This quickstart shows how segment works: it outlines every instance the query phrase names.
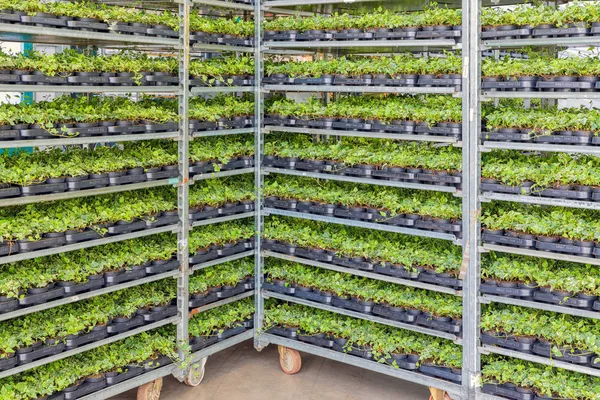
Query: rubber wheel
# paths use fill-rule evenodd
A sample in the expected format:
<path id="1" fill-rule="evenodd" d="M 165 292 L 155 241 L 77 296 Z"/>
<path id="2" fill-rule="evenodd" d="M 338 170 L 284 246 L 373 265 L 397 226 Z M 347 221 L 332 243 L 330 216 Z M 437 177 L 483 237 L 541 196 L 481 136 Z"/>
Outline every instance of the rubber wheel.
<path id="1" fill-rule="evenodd" d="M 278 346 L 280 357 L 280 365 L 284 373 L 291 375 L 298 373 L 300 371 L 302 364 L 301 357 L 300 353 L 296 350 L 292 349 L 282 346 Z"/>
<path id="2" fill-rule="evenodd" d="M 158 400 L 159 398 L 163 383 L 163 378 L 159 378 L 155 380 L 138 387 L 137 394 L 137 400 Z"/>
<path id="3" fill-rule="evenodd" d="M 189 370 L 186 377 L 185 381 L 184 381 L 186 385 L 194 387 L 198 386 L 202 381 L 204 377 L 205 373 L 205 365 L 207 361 L 207 356 L 197 363 L 192 365 Z"/>

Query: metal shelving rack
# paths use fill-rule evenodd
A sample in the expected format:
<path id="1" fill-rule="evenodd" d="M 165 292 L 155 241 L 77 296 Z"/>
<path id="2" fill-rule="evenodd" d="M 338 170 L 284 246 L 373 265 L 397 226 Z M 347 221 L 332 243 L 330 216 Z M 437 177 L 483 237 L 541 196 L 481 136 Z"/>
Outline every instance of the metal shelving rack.
<path id="1" fill-rule="evenodd" d="M 171 324 L 176 324 L 180 359 L 190 361 L 186 369 L 180 368 L 176 362 L 83 397 L 87 399 L 105 399 L 171 374 L 183 381 L 193 373 L 203 372 L 206 357 L 252 337 L 253 329 L 192 354 L 183 351 L 188 347 L 188 319 L 195 314 L 254 295 L 248 292 L 189 311 L 189 275 L 196 271 L 230 261 L 255 255 L 254 249 L 190 267 L 188 241 L 190 228 L 255 217 L 255 212 L 243 213 L 189 223 L 189 186 L 202 180 L 253 173 L 256 168 L 251 168 L 189 176 L 189 143 L 191 139 L 234 134 L 254 134 L 256 129 L 252 128 L 198 132 L 190 136 L 189 127 L 188 108 L 190 96 L 219 93 L 238 93 L 255 91 L 254 87 L 210 87 L 189 89 L 189 65 L 191 57 L 196 54 L 219 52 L 245 53 L 256 51 L 252 48 L 218 45 L 189 44 L 190 28 L 189 23 L 192 6 L 215 6 L 232 8 L 248 12 L 255 6 L 210 0 L 168 0 L 160 4 L 160 8 L 178 11 L 180 21 L 179 38 L 175 39 L 82 31 L 0 23 L 0 41 L 27 42 L 113 48 L 130 48 L 176 54 L 179 62 L 179 84 L 175 86 L 110 86 L 0 85 L 0 91 L 13 92 L 94 93 L 102 94 L 139 93 L 169 94 L 178 96 L 179 130 L 172 132 L 96 137 L 23 140 L 1 143 L 1 148 L 40 147 L 161 139 L 177 140 L 179 174 L 177 178 L 104 188 L 0 200 L 0 207 L 59 200 L 170 185 L 177 187 L 179 223 L 141 231 L 53 248 L 11 255 L 0 259 L 0 264 L 4 264 L 92 247 L 166 232 L 177 233 L 177 257 L 180 269 L 100 289 L 1 314 L 0 321 L 5 321 L 25 315 L 163 279 L 176 278 L 178 315 L 48 357 L 1 372 L 0 378 L 12 375 L 159 327 Z M 149 2 L 150 8 L 158 6 Z"/>
<path id="2" fill-rule="evenodd" d="M 472 335 L 460 338 L 454 335 L 408 324 L 398 323 L 389 320 L 304 300 L 294 297 L 263 290 L 260 285 L 265 257 L 272 257 L 350 274 L 462 297 L 464 303 L 471 292 L 468 288 L 462 291 L 411 280 L 391 277 L 359 270 L 351 270 L 331 264 L 309 260 L 262 250 L 257 242 L 256 267 L 256 302 L 255 327 L 263 326 L 265 298 L 274 298 L 354 317 L 448 339 L 464 346 L 466 340 L 473 340 Z M 306 54 L 327 52 L 335 54 L 356 53 L 383 53 L 401 50 L 432 51 L 440 49 L 468 51 L 468 39 L 463 36 L 462 43 L 457 45 L 453 40 L 379 41 L 268 42 L 259 47 L 262 41 L 257 40 L 257 60 L 261 59 L 263 54 Z M 445 391 L 455 399 L 468 397 L 468 383 L 470 375 L 464 367 L 462 385 L 416 373 L 394 368 L 341 353 L 256 330 L 255 346 L 259 351 L 270 343 L 324 357 L 364 368 Z M 463 92 L 443 87 L 400 87 L 309 85 L 281 85 L 261 84 L 262 66 L 256 62 L 256 84 L 263 89 L 256 92 L 256 116 L 262 115 L 263 94 L 271 91 L 294 92 L 442 94 L 463 98 L 463 120 L 468 120 L 468 114 L 465 110 L 468 104 L 467 77 L 463 76 Z M 263 126 L 260 120 L 255 126 L 262 126 L 256 137 L 256 152 L 257 162 L 262 159 L 265 135 L 274 132 L 304 133 L 314 135 L 348 136 L 357 137 L 436 142 L 463 148 L 463 188 L 467 188 L 469 179 L 468 166 L 469 138 L 461 140 L 451 137 L 388 134 L 356 131 L 350 132 L 346 131 L 273 126 Z M 467 234 L 461 239 L 452 234 L 434 232 L 304 213 L 263 207 L 257 205 L 257 238 L 262 234 L 265 216 L 274 214 L 325 222 L 448 240 L 469 252 Z M 463 232 L 468 231 L 468 196 L 466 191 L 451 187 L 372 180 L 318 173 L 285 170 L 264 167 L 257 171 L 257 196 L 262 193 L 265 174 L 282 174 L 387 186 L 392 186 L 423 190 L 433 190 L 452 193 L 463 200 Z M 362 0 L 351 3 L 339 0 L 324 1 L 306 0 L 264 1 L 262 7 L 257 7 L 254 14 L 262 19 L 266 12 L 272 12 L 271 6 L 286 7 L 292 11 L 297 6 L 305 6 L 313 11 L 329 13 L 347 6 L 361 7 Z M 407 5 L 389 2 L 389 6 L 397 8 Z M 463 30 L 468 25 L 466 15 L 463 21 Z M 468 1 L 464 0 L 462 4 L 463 10 L 467 8 Z M 365 0 L 365 6 L 370 7 L 369 0 Z M 466 126 L 463 122 L 463 132 L 467 132 Z M 469 60 L 464 55 L 465 65 Z M 469 355 L 464 351 L 463 359 Z M 257 29 L 257 36 L 263 34 Z M 461 1 L 455 6 L 461 7 Z M 464 316 L 469 315 L 465 309 Z"/>

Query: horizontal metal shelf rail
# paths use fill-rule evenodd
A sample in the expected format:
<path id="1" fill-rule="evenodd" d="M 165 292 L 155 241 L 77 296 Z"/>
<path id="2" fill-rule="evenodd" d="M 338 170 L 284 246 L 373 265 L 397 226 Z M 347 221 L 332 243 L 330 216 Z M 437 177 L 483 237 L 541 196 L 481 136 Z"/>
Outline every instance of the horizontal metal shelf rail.
<path id="1" fill-rule="evenodd" d="M 203 263 L 195 265 L 191 267 L 191 271 L 196 271 L 222 264 L 227 262 L 236 260 L 250 256 L 252 256 L 255 254 L 254 250 L 247 251 L 220 258 Z"/>
<path id="2" fill-rule="evenodd" d="M 174 139 L 179 136 L 179 132 L 161 132 L 157 133 L 138 134 L 122 135 L 81 137 L 65 138 L 39 139 L 28 140 L 0 141 L 0 149 L 19 148 L 28 147 L 56 146 L 90 144 L 97 143 L 113 143 L 133 141 L 151 140 L 160 139 Z"/>
<path id="3" fill-rule="evenodd" d="M 515 195 L 500 193 L 485 192 L 480 196 L 480 200 L 484 202 L 488 202 L 493 200 L 500 201 L 519 202 L 517 203 L 531 204 L 555 206 L 586 209 L 600 210 L 600 202 L 578 200 L 574 199 L 551 198 L 532 195 Z"/>
<path id="4" fill-rule="evenodd" d="M 404 279 L 357 269 L 353 269 L 333 264 L 316 261 L 269 251 L 263 251 L 263 256 L 267 257 L 271 257 L 326 269 L 349 274 L 368 278 L 380 281 L 383 281 L 416 288 L 454 295 L 458 296 L 462 296 L 462 291 L 457 290 L 447 287 L 430 284 L 416 280 Z"/>
<path id="5" fill-rule="evenodd" d="M 196 56 L 196 53 L 219 53 L 223 52 L 248 53 L 254 53 L 254 48 L 250 46 L 238 46 L 226 45 L 212 44 L 198 43 L 194 43 L 191 47 L 191 54 Z"/>
<path id="6" fill-rule="evenodd" d="M 192 363 L 196 362 L 202 359 L 247 340 L 251 339 L 254 335 L 254 329 L 249 330 L 222 341 L 208 347 L 192 354 Z"/>
<path id="7" fill-rule="evenodd" d="M 264 344 L 274 344 L 283 346 L 336 361 L 355 366 L 386 375 L 402 379 L 426 386 L 438 388 L 446 391 L 451 395 L 462 396 L 462 386 L 451 382 L 431 377 L 421 374 L 391 367 L 381 363 L 371 361 L 347 354 L 309 344 L 303 342 L 282 337 L 267 333 L 259 334 L 259 340 Z"/>
<path id="8" fill-rule="evenodd" d="M 48 357 L 37 360 L 30 363 L 24 364 L 8 370 L 0 372 L 0 378 L 13 375 L 18 373 L 62 359 L 108 344 L 115 342 L 134 335 L 154 329 L 159 327 L 178 322 L 180 318 L 179 316 L 175 316 L 163 320 L 139 327 L 135 329 L 112 336 L 89 344 Z"/>
<path id="9" fill-rule="evenodd" d="M 263 289 L 262 294 L 264 298 L 273 298 L 307 306 L 331 312 L 377 323 L 407 330 L 454 341 L 457 344 L 461 344 L 462 340 L 453 334 L 434 330 L 410 324 L 395 321 L 367 314 L 357 312 L 320 303 L 302 299 L 297 297 L 264 290 Z"/>
<path id="10" fill-rule="evenodd" d="M 374 86 L 355 86 L 333 85 L 278 85 L 266 84 L 262 87 L 267 91 L 300 92 L 326 92 L 349 93 L 394 93 L 417 94 L 450 94 L 459 97 L 461 93 L 450 87 L 396 87 Z"/>
<path id="11" fill-rule="evenodd" d="M 595 319 L 600 319 L 600 312 L 596 311 L 575 308 L 546 303 L 537 302 L 514 298 L 484 294 L 483 296 L 480 296 L 480 302 L 485 304 L 496 303 L 506 304 L 554 312 L 576 316 Z"/>
<path id="12" fill-rule="evenodd" d="M 226 93 L 249 92 L 254 92 L 254 86 L 217 86 L 215 87 L 194 87 L 190 90 L 192 95 L 219 93 Z"/>
<path id="13" fill-rule="evenodd" d="M 377 179 L 363 178 L 344 175 L 340 175 L 331 173 L 320 173 L 296 170 L 285 169 L 281 168 L 264 167 L 263 170 L 265 174 L 279 174 L 295 176 L 306 177 L 330 180 L 374 185 L 381 186 L 401 188 L 421 190 L 444 192 L 452 193 L 459 197 L 462 195 L 461 191 L 451 186 L 433 185 L 404 182 L 394 181 L 382 179 Z"/>
<path id="14" fill-rule="evenodd" d="M 484 345 L 480 347 L 481 354 L 497 354 L 532 362 L 550 366 L 597 377 L 600 377 L 600 369 L 578 365 L 540 356 L 529 354 L 494 346 Z"/>
<path id="15" fill-rule="evenodd" d="M 588 99 L 592 100 L 596 99 L 600 99 L 600 91 L 596 92 L 525 92 L 497 91 L 483 91 L 481 98 L 483 100 L 498 98 L 542 99 L 572 99 L 579 100 Z"/>
<path id="16" fill-rule="evenodd" d="M 441 143 L 448 143 L 458 147 L 462 147 L 462 143 L 457 137 L 449 137 L 429 135 L 409 134 L 381 133 L 377 132 L 357 131 L 353 131 L 326 129 L 317 129 L 296 127 L 278 126 L 264 126 L 263 131 L 265 133 L 281 132 L 298 133 L 302 133 L 316 135 L 326 135 L 337 136 L 356 137 L 399 140 L 416 141 L 436 142 Z"/>
<path id="17" fill-rule="evenodd" d="M 243 134 L 253 134 L 256 130 L 253 128 L 241 128 L 239 129 L 226 129 L 222 130 L 204 131 L 196 132 L 190 135 L 192 139 L 207 137 L 220 136 L 230 135 Z"/>
<path id="18" fill-rule="evenodd" d="M 210 0 L 192 0 L 192 6 L 203 6 L 203 5 L 216 7 L 227 8 L 236 10 L 249 11 L 254 11 L 254 5 L 250 4 L 245 4 L 232 1 Z"/>
<path id="19" fill-rule="evenodd" d="M 254 171 L 254 168 L 244 168 L 238 169 L 233 170 L 216 172 L 212 172 L 194 175 L 190 180 L 191 182 L 195 182 L 210 179 L 214 179 L 233 176 L 241 175 L 255 172 Z"/>
<path id="20" fill-rule="evenodd" d="M 176 95 L 180 94 L 180 90 L 178 86 L 96 86 L 71 85 L 36 85 L 14 84 L 0 84 L 0 92 L 32 92 L 36 93 L 41 92 L 68 93 L 139 93 L 172 94 Z"/>
<path id="21" fill-rule="evenodd" d="M 549 47 L 553 47 L 592 46 L 600 46 L 600 36 L 588 36 L 586 37 L 566 37 L 544 38 L 514 39 L 483 40 L 480 49 L 496 49 L 511 48 L 513 49 L 532 46 Z"/>
<path id="22" fill-rule="evenodd" d="M 558 253 L 529 249 L 525 249 L 516 247 L 496 245 L 484 243 L 479 250 L 483 252 L 492 251 L 528 256 L 565 261 L 574 262 L 583 264 L 600 265 L 600 258 L 586 257 L 578 256 L 567 254 Z"/>
<path id="23" fill-rule="evenodd" d="M 159 274 L 148 276 L 144 278 L 115 285 L 88 292 L 82 293 L 52 301 L 6 313 L 0 314 L 0 321 L 8 320 L 32 313 L 60 306 L 99 296 L 105 294 L 128 288 L 142 285 L 148 283 L 168 278 L 179 276 L 179 270 L 175 270 Z"/>
<path id="24" fill-rule="evenodd" d="M 197 314 L 219 307 L 223 305 L 229 304 L 255 295 L 255 291 L 248 291 L 213 303 L 212 303 L 199 307 L 191 309 L 189 312 L 189 316 L 190 318 Z"/>
<path id="25" fill-rule="evenodd" d="M 208 219 L 199 221 L 193 222 L 192 227 L 204 226 L 218 223 L 246 218 L 254 217 L 254 212 L 246 212 L 248 213 L 243 213 L 226 216 L 213 218 Z"/>
<path id="26" fill-rule="evenodd" d="M 559 152 L 578 154 L 583 154 L 600 155 L 600 146 L 561 145 L 555 144 L 531 143 L 507 142 L 497 142 L 485 141 L 480 148 L 482 152 L 488 152 L 492 149 L 507 149 L 527 151 L 536 151 Z"/>
<path id="27" fill-rule="evenodd" d="M 263 208 L 264 215 L 279 215 L 305 219 L 332 223 L 350 226 L 365 228 L 411 235 L 452 241 L 454 244 L 461 245 L 462 243 L 456 236 L 452 234 L 400 227 L 389 225 L 374 223 L 334 217 L 330 217 L 307 213 L 298 212 L 283 210 L 272 208 Z"/>
<path id="28" fill-rule="evenodd" d="M 280 41 L 266 42 L 263 46 L 263 50 L 276 49 L 348 49 L 363 48 L 368 49 L 371 53 L 375 49 L 384 47 L 387 48 L 440 48 L 457 48 L 455 40 L 449 39 L 423 39 L 421 40 L 351 40 L 295 41 Z"/>

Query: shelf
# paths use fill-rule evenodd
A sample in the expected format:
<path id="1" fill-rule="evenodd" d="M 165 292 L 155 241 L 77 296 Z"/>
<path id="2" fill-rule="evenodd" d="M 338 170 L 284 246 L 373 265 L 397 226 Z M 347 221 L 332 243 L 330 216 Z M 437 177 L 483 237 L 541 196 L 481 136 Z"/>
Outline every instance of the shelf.
<path id="1" fill-rule="evenodd" d="M 192 6 L 207 6 L 225 8 L 244 11 L 254 11 L 255 6 L 251 4 L 244 4 L 231 1 L 211 0 L 192 0 Z"/>
<path id="2" fill-rule="evenodd" d="M 195 315 L 209 310 L 215 308 L 244 299 L 255 295 L 255 290 L 251 290 L 219 301 L 218 301 L 199 307 L 189 310 L 189 319 Z"/>
<path id="3" fill-rule="evenodd" d="M 180 274 L 179 270 L 176 270 L 150 276 L 140 279 L 112 286 L 106 287 L 93 291 L 82 293 L 37 305 L 21 309 L 6 313 L 0 314 L 0 321 L 8 320 L 32 313 L 64 305 L 73 303 L 90 298 L 132 287 L 172 277 L 176 277 Z"/>
<path id="4" fill-rule="evenodd" d="M 143 237 L 165 232 L 170 232 L 175 233 L 179 230 L 178 225 L 170 225 L 157 228 L 147 229 L 126 234 L 111 236 L 100 239 L 71 244 L 59 247 L 21 253 L 18 253 L 13 255 L 0 257 L 0 265 L 19 261 L 68 252 L 81 249 L 93 247 L 110 243 L 118 242 L 131 239 Z"/>
<path id="5" fill-rule="evenodd" d="M 138 134 L 103 136 L 83 137 L 63 138 L 41 139 L 26 140 L 6 141 L 0 141 L 0 149 L 30 147 L 55 146 L 75 145 L 99 143 L 113 143 L 133 141 L 151 140 L 160 139 L 174 139 L 179 136 L 179 132 L 161 132 L 159 133 Z"/>
<path id="6" fill-rule="evenodd" d="M 600 258 L 588 257 L 584 257 L 567 254 L 556 253 L 537 250 L 506 246 L 487 244 L 484 243 L 480 250 L 485 252 L 490 251 L 494 251 L 513 254 L 536 257 L 578 263 L 596 265 L 600 265 Z"/>
<path id="7" fill-rule="evenodd" d="M 462 94 L 451 87 L 403 87 L 369 86 L 357 86 L 335 85 L 289 85 L 282 84 L 278 85 L 264 85 L 264 89 L 268 91 L 299 92 L 326 92 L 349 93 L 393 93 L 416 94 L 452 94 L 459 98 Z"/>
<path id="8" fill-rule="evenodd" d="M 446 391 L 451 395 L 456 395 L 459 399 L 462 393 L 462 385 L 454 383 L 422 374 L 392 367 L 385 364 L 367 360 L 359 357 L 298 341 L 266 333 L 260 333 L 258 337 L 260 343 L 265 345 L 272 344 L 284 346 L 293 349 L 347 364 L 355 366 L 386 375 L 412 382 L 426 386 L 438 388 Z"/>
<path id="9" fill-rule="evenodd" d="M 494 346 L 484 345 L 478 348 L 482 354 L 498 354 L 523 360 L 533 362 L 567 370 L 597 377 L 600 377 L 600 369 L 578 365 L 540 356 L 529 354 Z"/>
<path id="10" fill-rule="evenodd" d="M 252 167 L 250 168 L 245 168 L 226 171 L 215 172 L 211 172 L 207 173 L 194 175 L 190 180 L 192 184 L 198 181 L 209 179 L 214 179 L 232 176 L 242 175 L 243 174 L 254 173 L 255 169 Z"/>
<path id="11" fill-rule="evenodd" d="M 319 173 L 303 171 L 278 168 L 265 167 L 263 170 L 266 175 L 271 173 L 314 178 L 336 181 L 351 182 L 356 183 L 409 189 L 445 192 L 453 193 L 458 197 L 462 196 L 462 192 L 451 186 L 433 185 L 394 181 L 381 179 L 363 178 L 343 175 L 339 175 L 331 173 Z"/>
<path id="12" fill-rule="evenodd" d="M 323 216 L 314 214 L 290 211 L 272 208 L 263 208 L 264 215 L 277 215 L 286 216 L 304 219 L 344 225 L 384 231 L 393 232 L 415 236 L 427 237 L 452 241 L 455 245 L 462 245 L 462 241 L 452 234 L 429 231 L 416 229 L 406 228 L 390 225 L 380 224 L 341 218 Z"/>
<path id="13" fill-rule="evenodd" d="M 190 268 L 193 272 L 231 261 L 255 255 L 255 251 L 252 250 L 247 251 L 216 259 L 203 263 L 195 265 Z"/>
<path id="14" fill-rule="evenodd" d="M 492 149 L 506 149 L 526 151 L 537 151 L 560 152 L 575 154 L 583 154 L 600 155 L 600 146 L 561 145 L 553 144 L 531 143 L 507 142 L 498 142 L 486 141 L 480 146 L 481 152 L 488 152 Z"/>
<path id="15" fill-rule="evenodd" d="M 110 32 L 92 32 L 74 29 L 64 29 L 48 27 L 33 26 L 21 24 L 0 23 L 0 41 L 17 42 L 28 42 L 52 44 L 60 44 L 74 46 L 122 47 L 128 46 L 159 47 L 174 50 L 180 48 L 179 39 L 173 39 L 156 37 L 121 34 Z"/>
<path id="16" fill-rule="evenodd" d="M 458 138 L 420 134 L 406 134 L 384 133 L 361 131 L 352 131 L 328 129 L 318 129 L 297 127 L 279 126 L 264 126 L 263 131 L 266 133 L 278 132 L 301 133 L 316 135 L 329 135 L 334 136 L 357 137 L 369 138 L 388 139 L 412 141 L 418 141 L 444 143 L 448 143 L 460 148 L 463 144 Z"/>
<path id="17" fill-rule="evenodd" d="M 225 52 L 248 53 L 255 53 L 254 47 L 246 46 L 236 46 L 228 45 L 212 44 L 198 43 L 194 43 L 191 47 L 191 51 L 192 55 L 197 55 L 194 53 L 218 53 Z"/>
<path id="18" fill-rule="evenodd" d="M 483 50 L 492 49 L 517 48 L 534 46 L 541 47 L 558 47 L 562 46 L 566 47 L 579 46 L 583 47 L 598 46 L 600 45 L 600 36 L 588 36 L 584 37 L 570 37 L 548 38 L 511 39 L 489 40 L 483 40 L 480 49 Z"/>
<path id="19" fill-rule="evenodd" d="M 479 298 L 481 303 L 489 304 L 492 303 L 499 303 L 531 308 L 536 309 L 555 312 L 565 314 L 581 317 L 597 319 L 600 319 L 600 312 L 596 311 L 587 310 L 568 307 L 546 303 L 525 300 L 516 298 L 512 298 L 500 296 L 496 296 L 487 294 L 484 294 Z"/>
<path id="20" fill-rule="evenodd" d="M 204 226 L 218 223 L 240 219 L 253 217 L 256 213 L 253 211 L 249 212 L 220 217 L 211 218 L 204 220 L 196 221 L 192 223 L 192 227 Z"/>
<path id="21" fill-rule="evenodd" d="M 201 131 L 191 134 L 191 139 L 206 137 L 220 136 L 240 134 L 248 134 L 253 133 L 256 131 L 252 126 L 251 128 L 229 129 L 218 130 L 208 131 Z"/>
<path id="22" fill-rule="evenodd" d="M 462 344 L 462 340 L 453 334 L 426 328 L 416 325 L 399 322 L 384 318 L 328 305 L 308 300 L 303 299 L 293 296 L 263 290 L 262 294 L 264 298 L 273 298 L 319 309 L 331 312 L 377 323 L 424 334 L 454 341 L 457 344 Z"/>
<path id="23" fill-rule="evenodd" d="M 249 92 L 254 92 L 254 86 L 217 86 L 215 87 L 195 87 L 191 88 L 190 95 L 209 94 L 226 93 Z"/>
<path id="24" fill-rule="evenodd" d="M 423 39 L 421 40 L 333 40 L 311 41 L 271 41 L 263 43 L 263 50 L 267 52 L 270 50 L 303 50 L 308 53 L 313 52 L 328 52 L 332 50 L 344 50 L 344 52 L 351 52 L 354 50 L 368 51 L 370 53 L 394 53 L 408 49 L 413 50 L 422 50 L 424 51 L 438 49 L 461 49 L 461 43 L 457 44 L 454 39 Z"/>
<path id="25" fill-rule="evenodd" d="M 218 352 L 250 339 L 254 338 L 254 329 L 251 329 L 244 332 L 224 340 L 217 343 L 192 354 L 192 359 L 191 363 L 199 361 Z"/>
<path id="26" fill-rule="evenodd" d="M 173 323 L 177 323 L 180 319 L 179 316 L 175 316 L 166 319 L 142 326 L 129 331 L 114 335 L 92 343 L 48 357 L 47 357 L 0 372 L 0 379 L 9 376 L 43 365 L 78 354 L 85 352 L 98 347 L 118 341 L 131 336 Z"/>
<path id="27" fill-rule="evenodd" d="M 534 99 L 563 99 L 586 100 L 584 99 L 596 100 L 600 99 L 600 91 L 594 92 L 532 92 L 494 91 L 483 91 L 480 97 L 482 101 L 497 98 L 511 98 Z"/>
<path id="28" fill-rule="evenodd" d="M 443 293 L 459 296 L 462 296 L 462 291 L 457 290 L 447 287 L 425 283 L 415 280 L 403 279 L 362 270 L 349 268 L 332 264 L 287 255 L 270 251 L 263 251 L 263 255 L 267 257 L 271 257 L 312 266 L 363 277 L 402 285 L 417 288 Z"/>
<path id="29" fill-rule="evenodd" d="M 179 86 L 97 86 L 69 85 L 52 85 L 20 84 L 0 84 L 0 92 L 32 92 L 37 93 L 42 92 L 65 93 L 167 93 L 176 95 L 181 93 Z"/>
<path id="30" fill-rule="evenodd" d="M 532 195 L 516 195 L 501 193 L 484 192 L 480 197 L 480 200 L 486 202 L 495 200 L 496 201 L 505 201 L 522 203 L 527 204 L 533 204 L 555 206 L 586 209 L 600 210 L 600 202 L 590 201 L 584 201 L 572 199 L 554 198 L 543 197 Z"/>

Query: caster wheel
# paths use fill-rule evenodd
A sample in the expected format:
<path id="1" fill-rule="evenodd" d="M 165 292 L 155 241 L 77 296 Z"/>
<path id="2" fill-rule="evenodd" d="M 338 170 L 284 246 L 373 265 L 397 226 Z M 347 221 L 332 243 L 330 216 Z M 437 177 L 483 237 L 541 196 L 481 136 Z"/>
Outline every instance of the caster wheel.
<path id="1" fill-rule="evenodd" d="M 186 385 L 194 387 L 198 386 L 202 381 L 204 377 L 205 373 L 205 365 L 207 361 L 207 356 L 199 362 L 191 366 L 187 374 L 185 381 L 184 381 Z"/>
<path id="2" fill-rule="evenodd" d="M 137 400 L 159 400 L 160 394 L 162 388 L 163 380 L 162 378 L 158 378 L 158 379 L 140 386 L 137 391 Z"/>
<path id="3" fill-rule="evenodd" d="M 279 346 L 278 348 L 280 356 L 280 365 L 282 369 L 286 374 L 291 375 L 298 373 L 300 371 L 302 364 L 300 353 L 296 350 L 288 348 L 283 346 Z"/>

